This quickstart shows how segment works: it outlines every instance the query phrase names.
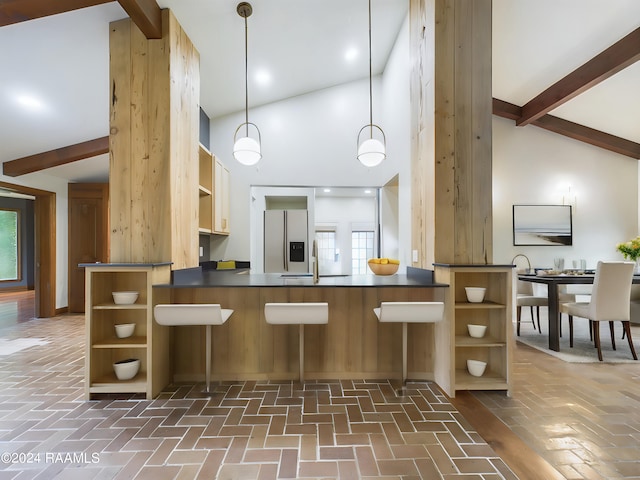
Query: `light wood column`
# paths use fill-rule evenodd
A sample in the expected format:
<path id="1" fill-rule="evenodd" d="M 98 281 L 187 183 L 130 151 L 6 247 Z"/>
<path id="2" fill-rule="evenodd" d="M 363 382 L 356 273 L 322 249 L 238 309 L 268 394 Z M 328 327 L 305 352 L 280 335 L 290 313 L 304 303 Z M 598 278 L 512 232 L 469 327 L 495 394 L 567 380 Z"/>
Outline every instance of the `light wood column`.
<path id="1" fill-rule="evenodd" d="M 492 241 L 492 161 L 491 32 L 492 0 L 410 0 L 412 140 L 412 248 L 419 251 L 419 260 L 413 265 L 429 269 L 434 262 L 490 264 L 493 260 Z"/>
<path id="2" fill-rule="evenodd" d="M 110 24 L 110 216 L 111 232 L 110 261 L 115 262 L 173 262 L 173 269 L 198 266 L 198 145 L 200 80 L 199 75 L 199 54 L 171 12 L 165 8 L 163 12 L 163 34 L 161 39 L 148 40 L 129 18 Z"/>

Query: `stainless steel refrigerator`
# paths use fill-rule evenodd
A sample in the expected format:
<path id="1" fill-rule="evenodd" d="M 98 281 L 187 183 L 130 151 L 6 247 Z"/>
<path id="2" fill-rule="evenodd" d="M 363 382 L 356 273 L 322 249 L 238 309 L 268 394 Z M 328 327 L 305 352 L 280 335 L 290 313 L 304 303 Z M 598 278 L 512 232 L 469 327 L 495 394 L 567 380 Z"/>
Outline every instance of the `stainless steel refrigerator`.
<path id="1" fill-rule="evenodd" d="M 307 210 L 265 210 L 264 215 L 264 273 L 309 273 L 308 236 L 308 217 Z"/>

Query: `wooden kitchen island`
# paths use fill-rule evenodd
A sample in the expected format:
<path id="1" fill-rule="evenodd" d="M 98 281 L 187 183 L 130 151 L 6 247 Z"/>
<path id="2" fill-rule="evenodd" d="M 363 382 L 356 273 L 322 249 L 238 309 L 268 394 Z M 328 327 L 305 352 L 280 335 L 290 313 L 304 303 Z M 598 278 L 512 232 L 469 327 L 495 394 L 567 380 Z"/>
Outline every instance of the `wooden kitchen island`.
<path id="1" fill-rule="evenodd" d="M 305 379 L 364 379 L 401 378 L 402 362 L 401 346 L 402 324 L 379 323 L 373 311 L 382 301 L 444 301 L 447 285 L 434 283 L 432 271 L 410 268 L 407 275 L 377 276 L 372 275 L 321 277 L 316 284 L 311 277 L 287 277 L 276 274 L 251 275 L 246 271 L 199 271 L 185 275 L 175 275 L 171 284 L 154 286 L 154 292 L 173 303 L 220 303 L 223 308 L 231 308 L 235 312 L 223 326 L 213 326 L 212 380 L 290 380 L 298 377 L 298 325 L 270 325 L 265 321 L 264 304 L 270 302 L 329 302 L 329 325 L 305 325 Z M 170 357 L 173 380 L 177 382 L 204 381 L 205 336 L 203 326 L 172 327 Z M 450 347 L 435 345 L 434 324 L 409 324 L 408 375 L 409 379 L 434 380 L 435 349 Z"/>

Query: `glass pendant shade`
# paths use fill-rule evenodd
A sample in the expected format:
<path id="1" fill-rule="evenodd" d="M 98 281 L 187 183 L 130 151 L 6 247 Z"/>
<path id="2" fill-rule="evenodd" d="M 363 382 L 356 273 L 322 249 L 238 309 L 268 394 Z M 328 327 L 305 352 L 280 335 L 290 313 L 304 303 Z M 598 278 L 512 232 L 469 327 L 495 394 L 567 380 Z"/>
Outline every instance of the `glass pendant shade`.
<path id="1" fill-rule="evenodd" d="M 357 159 L 366 167 L 373 167 L 379 165 L 386 157 L 385 147 L 382 142 L 374 138 L 370 138 L 361 143 L 358 149 Z"/>
<path id="2" fill-rule="evenodd" d="M 383 130 L 379 126 L 370 124 L 363 127 L 360 131 L 357 138 L 358 151 L 357 152 L 357 158 L 365 167 L 374 167 L 380 164 L 386 157 L 386 137 Z"/>
<path id="3" fill-rule="evenodd" d="M 241 164 L 249 166 L 254 165 L 259 162 L 262 156 L 261 153 L 260 144 L 255 139 L 248 137 L 241 137 L 236 140 L 234 144 L 233 151 L 234 158 Z"/>

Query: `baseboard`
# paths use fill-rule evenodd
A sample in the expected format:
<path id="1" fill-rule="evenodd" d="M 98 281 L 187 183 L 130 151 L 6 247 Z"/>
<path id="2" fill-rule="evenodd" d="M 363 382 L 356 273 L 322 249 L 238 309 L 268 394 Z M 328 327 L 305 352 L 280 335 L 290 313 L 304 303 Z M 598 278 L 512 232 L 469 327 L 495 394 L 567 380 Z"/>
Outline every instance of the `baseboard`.
<path id="1" fill-rule="evenodd" d="M 61 315 L 67 313 L 68 313 L 68 306 L 66 307 L 57 308 L 55 311 L 55 314 L 56 316 Z"/>
<path id="2" fill-rule="evenodd" d="M 31 290 L 33 289 L 26 286 L 15 286 L 13 287 L 0 287 L 0 293 L 6 293 L 21 292 Z"/>

